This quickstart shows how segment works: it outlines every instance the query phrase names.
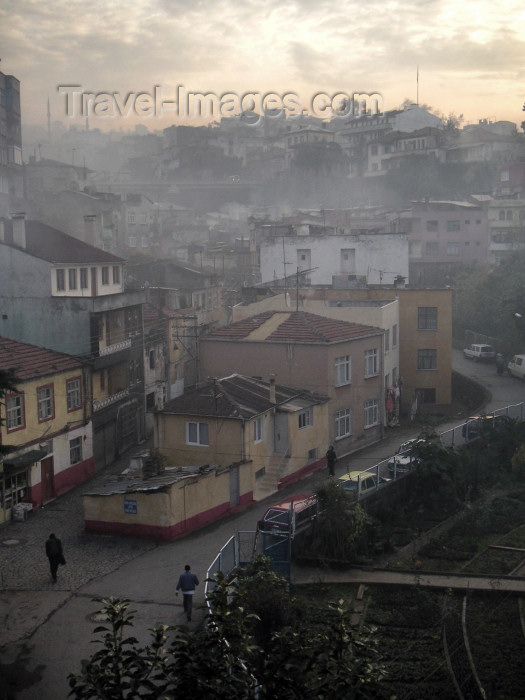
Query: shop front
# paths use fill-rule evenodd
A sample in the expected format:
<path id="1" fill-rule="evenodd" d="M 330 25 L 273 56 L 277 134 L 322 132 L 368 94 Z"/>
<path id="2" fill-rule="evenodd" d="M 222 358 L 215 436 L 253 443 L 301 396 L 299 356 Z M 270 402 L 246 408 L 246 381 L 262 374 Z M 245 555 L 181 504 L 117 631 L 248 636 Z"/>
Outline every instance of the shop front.
<path id="1" fill-rule="evenodd" d="M 13 511 L 18 504 L 30 502 L 30 474 L 31 466 L 46 456 L 46 451 L 38 450 L 30 450 L 30 451 L 14 457 L 6 456 L 0 466 L 0 524 L 9 521 L 13 518 Z"/>

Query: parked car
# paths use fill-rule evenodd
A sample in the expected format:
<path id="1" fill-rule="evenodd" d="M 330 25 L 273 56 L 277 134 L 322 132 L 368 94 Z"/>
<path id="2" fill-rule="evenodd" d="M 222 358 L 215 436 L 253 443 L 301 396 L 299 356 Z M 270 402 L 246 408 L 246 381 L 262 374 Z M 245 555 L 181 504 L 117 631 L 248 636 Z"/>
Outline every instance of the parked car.
<path id="1" fill-rule="evenodd" d="M 352 471 L 338 478 L 338 483 L 345 491 L 354 495 L 358 498 L 374 490 L 387 483 L 387 480 L 379 476 L 379 481 L 376 474 L 364 471 Z"/>
<path id="2" fill-rule="evenodd" d="M 417 446 L 419 446 L 426 441 L 421 438 L 413 438 L 401 444 L 395 454 L 388 461 L 389 476 L 393 479 L 402 474 L 409 472 L 418 463 Z"/>
<path id="3" fill-rule="evenodd" d="M 507 370 L 509 375 L 513 376 L 525 381 L 525 354 L 520 354 L 518 355 L 514 355 L 511 360 L 507 364 Z"/>
<path id="4" fill-rule="evenodd" d="M 268 508 L 264 515 L 258 522 L 258 530 L 276 535 L 283 536 L 294 533 L 306 526 L 317 516 L 318 510 L 317 499 L 315 495 L 299 494 L 282 501 Z"/>
<path id="5" fill-rule="evenodd" d="M 462 428 L 462 436 L 467 440 L 472 440 L 477 438 L 483 434 L 493 430 L 500 430 L 513 421 L 510 417 L 503 415 L 489 415 L 487 416 L 472 416 L 467 419 Z"/>
<path id="6" fill-rule="evenodd" d="M 490 345 L 484 344 L 472 344 L 468 348 L 463 349 L 463 354 L 465 358 L 474 360 L 475 361 L 484 360 L 491 361 L 495 359 L 496 353 L 494 347 Z"/>

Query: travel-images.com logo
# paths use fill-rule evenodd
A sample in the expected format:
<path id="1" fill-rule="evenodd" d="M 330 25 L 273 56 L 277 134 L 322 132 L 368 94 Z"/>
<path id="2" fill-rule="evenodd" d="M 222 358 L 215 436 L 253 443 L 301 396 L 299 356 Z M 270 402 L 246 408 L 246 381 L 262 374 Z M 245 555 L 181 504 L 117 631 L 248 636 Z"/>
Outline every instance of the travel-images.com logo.
<path id="1" fill-rule="evenodd" d="M 88 91 L 77 85 L 58 85 L 57 89 L 65 98 L 65 109 L 67 117 L 128 118 L 132 116 L 144 119 L 167 116 L 196 119 L 218 119 L 238 116 L 243 123 L 256 126 L 261 122 L 263 113 L 266 118 L 286 116 L 290 118 L 308 115 L 322 119 L 353 117 L 369 114 L 382 114 L 384 110 L 383 97 L 379 92 L 347 94 L 342 92 L 331 94 L 320 92 L 312 96 L 307 107 L 303 107 L 298 94 L 290 92 L 280 94 L 272 92 L 265 93 L 247 92 L 240 95 L 231 91 L 220 94 L 187 91 L 183 86 L 177 86 L 174 99 L 165 99 L 162 87 L 155 85 L 151 91 L 129 92 L 124 94 L 117 91 Z"/>

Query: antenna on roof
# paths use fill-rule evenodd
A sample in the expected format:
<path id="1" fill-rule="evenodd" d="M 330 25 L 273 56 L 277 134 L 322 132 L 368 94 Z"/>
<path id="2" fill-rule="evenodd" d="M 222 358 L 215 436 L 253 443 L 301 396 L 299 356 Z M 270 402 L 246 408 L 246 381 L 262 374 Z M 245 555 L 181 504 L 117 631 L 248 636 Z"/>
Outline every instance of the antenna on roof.
<path id="1" fill-rule="evenodd" d="M 416 79 L 416 103 L 418 107 L 419 105 L 419 67 L 417 64 Z"/>

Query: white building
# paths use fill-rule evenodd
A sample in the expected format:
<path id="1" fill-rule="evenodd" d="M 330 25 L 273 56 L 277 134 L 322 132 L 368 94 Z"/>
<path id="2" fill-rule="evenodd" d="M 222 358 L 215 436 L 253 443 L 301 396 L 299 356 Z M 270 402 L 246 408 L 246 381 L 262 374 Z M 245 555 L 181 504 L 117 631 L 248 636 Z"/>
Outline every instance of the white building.
<path id="1" fill-rule="evenodd" d="M 314 229 L 308 226 L 302 226 L 290 231 L 275 228 L 269 235 L 262 235 L 259 241 L 261 281 L 265 284 L 287 279 L 286 286 L 292 286 L 296 273 L 301 273 L 301 285 L 326 285 L 338 287 L 356 286 L 360 283 L 370 285 L 391 285 L 397 282 L 401 277 L 408 278 L 408 236 L 404 233 L 359 233 L 345 234 L 333 229 Z"/>

